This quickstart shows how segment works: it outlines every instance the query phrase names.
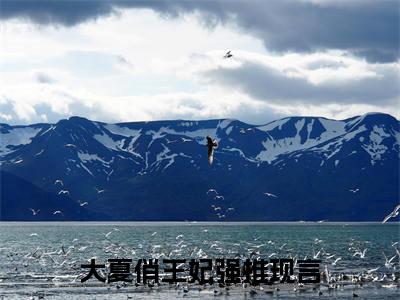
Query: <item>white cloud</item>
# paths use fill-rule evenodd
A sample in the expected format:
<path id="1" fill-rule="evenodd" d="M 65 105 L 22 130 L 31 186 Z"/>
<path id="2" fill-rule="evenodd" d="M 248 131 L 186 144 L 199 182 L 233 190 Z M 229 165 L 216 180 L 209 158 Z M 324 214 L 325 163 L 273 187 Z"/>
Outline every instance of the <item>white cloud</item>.
<path id="1" fill-rule="evenodd" d="M 142 120 L 175 119 L 238 118 L 251 123 L 261 124 L 284 115 L 319 115 L 336 118 L 343 118 L 373 110 L 394 113 L 394 106 L 384 99 L 358 99 L 357 103 L 338 101 L 331 95 L 315 94 L 311 102 L 306 96 L 293 102 L 283 96 L 256 93 L 266 82 L 260 77 L 257 89 L 243 88 L 250 77 L 240 77 L 240 82 L 217 77 L 224 72 L 236 72 L 240 75 L 245 64 L 250 63 L 280 74 L 284 79 L 294 78 L 304 81 L 311 87 L 335 87 L 339 90 L 349 84 L 371 80 L 376 82 L 375 96 L 386 95 L 387 91 L 379 91 L 379 81 L 384 82 L 390 74 L 399 70 L 399 64 L 371 64 L 344 51 L 328 51 L 305 54 L 293 53 L 279 55 L 266 51 L 262 41 L 228 26 L 219 25 L 212 29 L 200 25 L 195 14 L 187 14 L 177 19 L 160 18 L 156 13 L 148 10 L 128 10 L 121 13 L 71 27 L 38 26 L 14 20 L 1 22 L 0 72 L 2 87 L 0 94 L 0 119 L 14 123 L 51 122 L 74 115 L 79 115 L 97 120 L 114 122 Z M 235 56 L 231 59 L 222 59 L 223 54 L 230 49 Z M 354 97 L 349 89 L 349 98 Z"/>

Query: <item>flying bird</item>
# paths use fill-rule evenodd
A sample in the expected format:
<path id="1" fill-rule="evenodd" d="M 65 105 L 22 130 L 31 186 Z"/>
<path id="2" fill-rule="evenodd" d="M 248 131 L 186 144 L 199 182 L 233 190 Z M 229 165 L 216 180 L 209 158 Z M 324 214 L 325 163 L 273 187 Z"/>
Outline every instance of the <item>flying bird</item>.
<path id="1" fill-rule="evenodd" d="M 67 190 L 60 190 L 58 193 L 58 195 L 62 195 L 60 194 L 66 195 L 70 195 L 69 191 Z"/>
<path id="2" fill-rule="evenodd" d="M 230 58 L 234 55 L 231 54 L 231 50 L 229 50 L 224 56 L 225 59 Z"/>
<path id="3" fill-rule="evenodd" d="M 106 190 L 102 189 L 99 189 L 95 188 L 95 189 L 97 192 L 98 193 L 102 193 Z"/>
<path id="4" fill-rule="evenodd" d="M 218 195 L 218 192 L 214 189 L 209 189 L 207 192 L 207 194 L 212 193 L 216 193 L 214 194 Z"/>
<path id="5" fill-rule="evenodd" d="M 264 195 L 268 197 L 275 197 L 276 199 L 277 196 L 271 193 L 265 192 L 264 191 Z"/>
<path id="6" fill-rule="evenodd" d="M 356 193 L 360 190 L 357 188 L 355 189 L 350 189 L 349 191 L 353 193 Z"/>
<path id="7" fill-rule="evenodd" d="M 358 250 L 353 254 L 353 257 L 358 255 L 359 256 L 361 257 L 359 258 L 365 258 L 365 256 L 367 249 L 364 249 L 364 251 Z"/>
<path id="8" fill-rule="evenodd" d="M 332 264 L 332 265 L 336 265 L 338 261 L 342 259 L 341 257 L 337 258 Z"/>
<path id="9" fill-rule="evenodd" d="M 37 215 L 40 211 L 40 209 L 36 210 L 32 209 L 34 208 L 29 208 L 30 211 L 31 209 L 32 215 L 36 216 L 34 215 Z"/>
<path id="10" fill-rule="evenodd" d="M 55 186 L 56 184 L 60 184 L 62 187 L 64 185 L 62 180 L 58 179 L 54 182 Z"/>
<path id="11" fill-rule="evenodd" d="M 86 206 L 84 205 L 88 205 L 88 202 L 87 201 L 83 202 L 82 201 L 78 201 L 81 207 Z"/>
<path id="12" fill-rule="evenodd" d="M 211 165 L 213 161 L 214 149 L 218 147 L 218 143 L 215 139 L 214 141 L 210 136 L 207 136 L 207 140 L 208 154 L 208 161 L 210 165 Z"/>
<path id="13" fill-rule="evenodd" d="M 367 270 L 367 274 L 370 274 L 377 271 L 380 267 L 376 267 L 378 268 L 372 268 L 374 269 Z"/>
<path id="14" fill-rule="evenodd" d="M 172 141 L 167 138 L 166 137 L 167 144 L 177 142 L 177 140 L 172 140 Z"/>
<path id="15" fill-rule="evenodd" d="M 397 205 L 395 208 L 390 214 L 386 216 L 382 222 L 382 224 L 386 223 L 390 218 L 394 218 L 399 215 L 400 205 Z"/>
<path id="16" fill-rule="evenodd" d="M 391 268 L 393 259 L 398 255 L 395 255 L 389 259 L 386 257 L 385 253 L 382 252 L 383 255 L 385 259 L 385 267 L 387 268 Z"/>
<path id="17" fill-rule="evenodd" d="M 62 215 L 63 217 L 63 215 L 62 211 L 58 210 L 56 211 L 55 212 L 54 210 L 53 215 Z"/>
<path id="18" fill-rule="evenodd" d="M 112 233 L 116 231 L 121 231 L 117 228 L 113 228 L 112 230 L 105 234 L 104 234 L 107 239 Z"/>

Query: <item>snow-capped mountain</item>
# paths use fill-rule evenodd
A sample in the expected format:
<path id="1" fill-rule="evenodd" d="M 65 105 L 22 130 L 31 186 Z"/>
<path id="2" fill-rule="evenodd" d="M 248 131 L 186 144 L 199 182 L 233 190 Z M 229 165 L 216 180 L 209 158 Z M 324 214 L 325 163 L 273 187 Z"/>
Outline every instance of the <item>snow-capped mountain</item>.
<path id="1" fill-rule="evenodd" d="M 400 139 L 399 121 L 389 115 L 374 113 L 339 121 L 315 117 L 292 117 L 257 126 L 230 119 L 198 121 L 163 121 L 108 124 L 75 117 L 52 124 L 38 124 L 23 126 L 0 125 L 1 201 L 0 219 L 7 220 L 94 220 L 322 220 L 381 220 L 399 201 L 399 161 Z M 206 135 L 212 135 L 219 142 L 212 167 L 207 164 Z M 30 208 L 42 210 L 35 215 Z M 58 209 L 64 213 L 54 214 Z"/>

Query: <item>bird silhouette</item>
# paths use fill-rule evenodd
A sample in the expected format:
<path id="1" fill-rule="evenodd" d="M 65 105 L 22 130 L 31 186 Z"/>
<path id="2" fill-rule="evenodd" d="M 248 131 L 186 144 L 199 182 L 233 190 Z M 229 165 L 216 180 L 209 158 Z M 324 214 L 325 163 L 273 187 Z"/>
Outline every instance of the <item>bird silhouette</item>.
<path id="1" fill-rule="evenodd" d="M 233 56 L 231 53 L 231 50 L 227 52 L 224 56 L 225 59 L 229 58 Z"/>
<path id="2" fill-rule="evenodd" d="M 207 136 L 207 140 L 208 154 L 208 161 L 210 165 L 214 162 L 213 161 L 214 149 L 218 147 L 218 144 L 216 140 L 214 140 L 209 136 Z"/>

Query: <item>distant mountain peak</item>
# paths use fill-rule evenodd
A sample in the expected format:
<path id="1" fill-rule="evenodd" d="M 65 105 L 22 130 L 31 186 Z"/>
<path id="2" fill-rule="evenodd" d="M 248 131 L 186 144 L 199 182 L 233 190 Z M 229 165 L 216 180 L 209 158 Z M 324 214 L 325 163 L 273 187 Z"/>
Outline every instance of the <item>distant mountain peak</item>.
<path id="1" fill-rule="evenodd" d="M 130 122 L 109 124 L 75 116 L 52 124 L 38 124 L 23 126 L 10 126 L 4 123 L 0 127 L 0 162 L 2 170 L 32 185 L 23 184 L 36 195 L 47 195 L 53 201 L 68 201 L 71 215 L 79 201 L 88 201 L 87 213 L 107 216 L 112 219 L 159 219 L 178 220 L 191 218 L 214 221 L 215 216 L 209 210 L 215 199 L 208 199 L 205 192 L 212 186 L 217 187 L 228 202 L 229 207 L 236 207 L 232 220 L 250 220 L 252 215 L 256 220 L 287 220 L 295 217 L 299 219 L 373 220 L 384 209 L 388 210 L 398 198 L 398 171 L 400 135 L 399 122 L 389 114 L 373 113 L 342 120 L 335 120 L 319 117 L 288 117 L 262 125 L 250 125 L 235 119 L 191 120 L 173 120 L 146 122 Z M 214 163 L 210 166 L 207 161 L 206 137 L 209 135 L 216 139 L 219 145 L 214 154 Z M 273 204 L 265 201 L 264 189 L 278 197 Z M 362 214 L 358 212 L 358 201 L 367 201 L 373 209 L 365 208 Z M 309 212 L 300 205 L 301 201 L 312 204 Z M 359 188 L 358 199 L 347 191 Z M 56 181 L 64 182 L 62 197 Z M 330 203 L 329 209 L 321 210 L 318 205 L 326 206 Z M 297 208 L 290 216 L 290 207 Z M 13 190 L 7 190 L 8 197 L 13 194 Z M 346 212 L 340 209 L 347 206 Z M 11 182 L 20 182 L 17 178 Z M 4 203 L 15 200 L 7 199 Z"/>

